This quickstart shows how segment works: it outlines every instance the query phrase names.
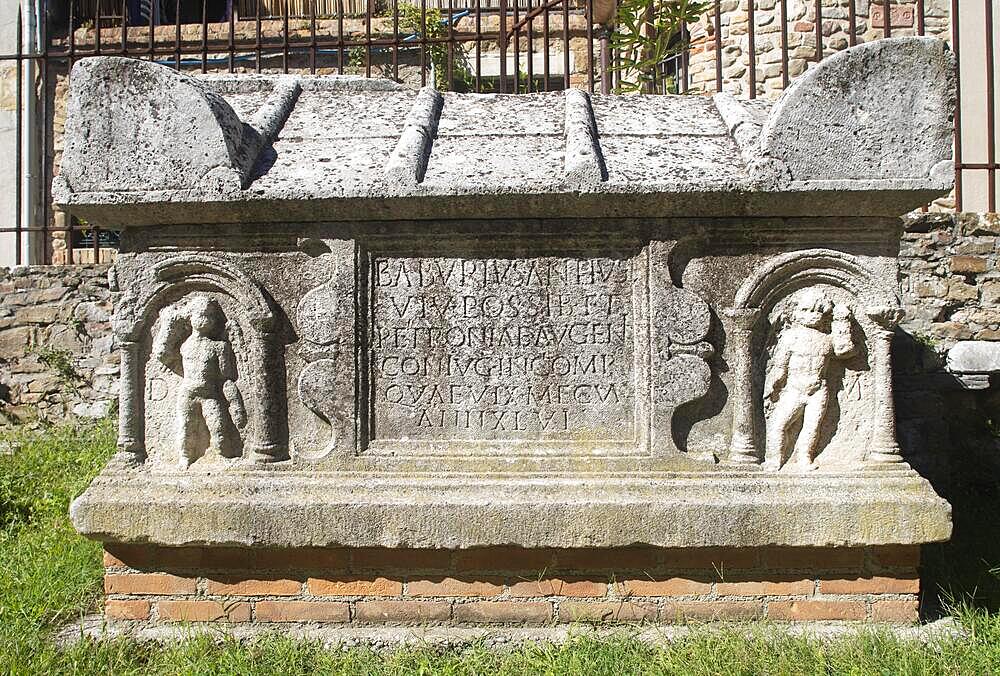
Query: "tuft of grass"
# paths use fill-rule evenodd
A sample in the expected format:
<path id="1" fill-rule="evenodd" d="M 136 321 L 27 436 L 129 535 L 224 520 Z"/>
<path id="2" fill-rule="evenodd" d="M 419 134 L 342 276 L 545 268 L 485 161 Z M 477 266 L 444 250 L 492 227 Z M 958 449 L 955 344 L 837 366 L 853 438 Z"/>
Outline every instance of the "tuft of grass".
<path id="1" fill-rule="evenodd" d="M 769 624 L 708 626 L 665 646 L 650 646 L 625 629 L 609 639 L 580 635 L 561 645 L 531 644 L 500 651 L 483 643 L 460 649 L 437 650 L 430 647 L 411 647 L 381 653 L 368 649 L 331 650 L 316 642 L 298 641 L 276 634 L 243 644 L 230 638 L 202 636 L 167 645 L 121 640 L 98 642 L 87 639 L 60 651 L 51 641 L 54 629 L 98 608 L 101 581 L 100 546 L 75 535 L 66 516 L 71 498 L 81 492 L 114 450 L 114 430 L 111 421 L 94 424 L 63 425 L 40 431 L 18 431 L 4 439 L 15 449 L 12 455 L 0 455 L 0 674 L 183 674 L 198 675 L 423 674 L 512 676 L 526 674 L 620 674 L 747 675 L 988 674 L 1000 672 L 1000 617 L 972 604 L 973 597 L 966 596 L 949 608 L 959 619 L 967 635 L 925 644 L 903 640 L 883 630 L 870 629 L 833 641 L 788 636 Z"/>

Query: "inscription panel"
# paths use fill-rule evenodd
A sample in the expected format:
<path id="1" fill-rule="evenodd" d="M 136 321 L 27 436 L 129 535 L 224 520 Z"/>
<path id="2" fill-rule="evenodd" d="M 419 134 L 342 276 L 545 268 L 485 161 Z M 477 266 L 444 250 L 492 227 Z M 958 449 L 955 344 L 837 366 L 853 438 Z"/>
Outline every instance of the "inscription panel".
<path id="1" fill-rule="evenodd" d="M 370 434 L 373 452 L 468 452 L 470 444 L 536 453 L 580 453 L 635 452 L 641 421 L 637 399 L 637 340 L 646 334 L 636 330 L 636 309 L 644 303 L 642 261 L 629 256 L 551 255 L 510 258 L 376 255 L 369 259 L 370 324 L 369 328 Z"/>

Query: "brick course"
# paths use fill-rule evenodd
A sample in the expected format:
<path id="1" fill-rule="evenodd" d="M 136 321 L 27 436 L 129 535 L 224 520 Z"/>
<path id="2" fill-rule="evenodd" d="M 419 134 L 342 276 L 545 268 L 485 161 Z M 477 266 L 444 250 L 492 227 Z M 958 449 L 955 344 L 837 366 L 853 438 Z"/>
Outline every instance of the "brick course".
<path id="1" fill-rule="evenodd" d="M 468 551 L 424 550 L 273 550 L 130 547 L 110 547 L 105 556 L 106 615 L 111 621 L 274 622 L 316 622 L 374 624 L 482 624 L 541 625 L 553 623 L 662 622 L 768 619 L 779 621 L 839 620 L 908 623 L 917 620 L 919 583 L 916 572 L 919 548 L 766 548 L 742 550 L 680 550 L 634 547 L 623 550 L 526 550 L 500 547 Z M 736 562 L 724 571 L 717 564 L 721 561 Z"/>

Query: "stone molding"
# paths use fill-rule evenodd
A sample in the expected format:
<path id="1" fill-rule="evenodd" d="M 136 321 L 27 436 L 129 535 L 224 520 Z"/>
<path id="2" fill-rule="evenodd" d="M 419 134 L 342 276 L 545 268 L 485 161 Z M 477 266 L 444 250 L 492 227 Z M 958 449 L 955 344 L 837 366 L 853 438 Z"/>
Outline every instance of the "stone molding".
<path id="1" fill-rule="evenodd" d="M 193 470 L 179 476 L 113 466 L 100 475 L 70 509 L 74 527 L 84 535 L 107 542 L 153 542 L 170 547 L 187 545 L 269 547 L 382 547 L 458 549 L 499 545 L 530 547 L 620 547 L 642 545 L 673 547 L 842 546 L 921 543 L 947 540 L 951 534 L 950 505 L 940 497 L 929 497 L 924 480 L 907 468 L 819 477 L 767 476 L 754 472 L 601 478 L 596 476 L 494 477 L 396 477 L 366 473 L 328 474 L 272 469 L 226 476 Z M 128 509 L 129 519 L 121 519 L 121 509 Z"/>

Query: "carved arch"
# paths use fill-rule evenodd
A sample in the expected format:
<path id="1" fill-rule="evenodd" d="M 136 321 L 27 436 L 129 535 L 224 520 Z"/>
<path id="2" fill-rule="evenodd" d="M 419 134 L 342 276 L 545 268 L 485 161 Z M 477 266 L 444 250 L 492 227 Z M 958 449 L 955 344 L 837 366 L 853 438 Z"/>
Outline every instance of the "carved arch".
<path id="1" fill-rule="evenodd" d="M 244 310 L 244 316 L 250 325 L 261 334 L 271 333 L 275 327 L 275 315 L 271 304 L 259 286 L 245 273 L 238 269 L 227 265 L 221 260 L 206 255 L 185 255 L 169 258 L 153 266 L 151 272 L 154 282 L 148 285 L 137 285 L 126 292 L 122 305 L 133 310 L 133 314 L 126 316 L 116 329 L 123 340 L 129 341 L 136 340 L 149 325 L 160 309 L 178 290 L 178 285 L 193 289 L 215 289 L 239 301 Z"/>
<path id="2" fill-rule="evenodd" d="M 733 385 L 730 392 L 734 399 L 729 461 L 738 464 L 755 464 L 761 461 L 760 450 L 757 446 L 757 394 L 754 389 L 753 335 L 769 308 L 796 290 L 810 285 L 825 284 L 841 288 L 853 295 L 862 319 L 861 325 L 874 360 L 873 366 L 876 406 L 869 460 L 891 464 L 901 460 L 895 438 L 895 427 L 892 400 L 890 344 L 893 326 L 902 315 L 898 296 L 861 264 L 855 256 L 831 249 L 808 249 L 775 256 L 751 275 L 735 294 L 733 305 L 725 313 L 734 324 L 730 329 L 733 367 Z"/>
<path id="3" fill-rule="evenodd" d="M 828 249 L 810 249 L 778 255 L 759 268 L 745 281 L 736 294 L 733 305 L 734 310 L 762 309 L 796 289 L 808 284 L 828 284 L 842 288 L 856 296 L 862 303 L 897 306 L 899 301 L 895 294 L 884 289 L 882 284 L 867 270 L 860 265 L 856 257 L 842 252 Z"/>
<path id="4" fill-rule="evenodd" d="M 144 365 L 140 364 L 140 343 L 162 308 L 189 293 L 200 291 L 218 292 L 233 298 L 241 308 L 239 322 L 252 329 L 250 339 L 256 346 L 252 354 L 261 361 L 257 371 L 255 436 L 244 443 L 244 452 L 260 462 L 284 461 L 288 456 L 287 443 L 281 439 L 281 418 L 284 412 L 275 376 L 284 374 L 283 353 L 278 343 L 276 314 L 270 301 L 258 284 L 244 272 L 217 258 L 205 255 L 182 255 L 169 258 L 154 265 L 146 274 L 146 283 L 137 283 L 125 292 L 115 316 L 114 328 L 122 347 L 119 448 L 143 457 L 145 453 Z"/>

